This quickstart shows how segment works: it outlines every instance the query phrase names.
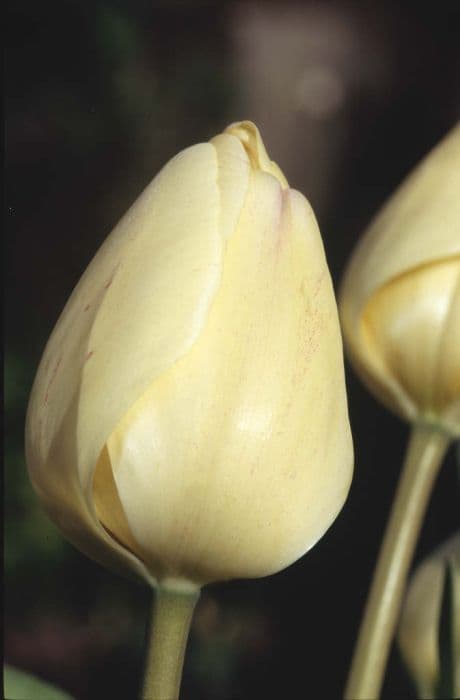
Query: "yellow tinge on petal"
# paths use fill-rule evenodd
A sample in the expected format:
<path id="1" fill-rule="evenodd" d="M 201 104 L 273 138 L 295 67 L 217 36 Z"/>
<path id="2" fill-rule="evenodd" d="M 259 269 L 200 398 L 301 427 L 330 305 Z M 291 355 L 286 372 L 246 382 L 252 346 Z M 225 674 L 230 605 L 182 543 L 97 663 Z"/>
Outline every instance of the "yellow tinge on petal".
<path id="1" fill-rule="evenodd" d="M 340 310 L 346 345 L 356 369 L 373 392 L 392 409 L 410 421 L 434 422 L 456 436 L 460 433 L 460 127 L 458 125 L 427 157 L 414 171 L 376 217 L 354 252 L 346 270 L 340 296 Z"/>
<path id="2" fill-rule="evenodd" d="M 460 325 L 453 315 L 460 311 L 460 265 L 455 258 L 422 267 L 398 278 L 376 292 L 363 311 L 363 334 L 369 348 L 374 348 L 380 359 L 382 368 L 394 377 L 407 396 L 411 397 L 425 419 L 436 422 L 439 415 L 454 430 L 459 418 L 453 410 L 460 404 Z"/>
<path id="3" fill-rule="evenodd" d="M 269 160 L 256 126 L 244 121 L 211 140 L 180 153 L 159 174 L 100 249 L 70 299 L 49 342 L 35 382 L 28 413 L 27 454 L 32 479 L 50 513 L 70 539 L 85 552 L 103 562 L 127 567 L 151 581 L 171 579 L 200 583 L 236 576 L 257 576 L 279 570 L 303 554 L 328 528 L 343 504 L 351 479 L 352 449 L 347 413 L 340 334 L 334 297 L 317 225 L 306 199 L 288 187 L 282 172 Z"/>
<path id="4" fill-rule="evenodd" d="M 287 180 L 277 164 L 269 158 L 257 127 L 252 123 L 248 121 L 231 124 L 223 133 L 235 136 L 242 144 L 247 154 L 253 170 L 269 173 L 279 181 L 283 188 L 289 188 Z"/>

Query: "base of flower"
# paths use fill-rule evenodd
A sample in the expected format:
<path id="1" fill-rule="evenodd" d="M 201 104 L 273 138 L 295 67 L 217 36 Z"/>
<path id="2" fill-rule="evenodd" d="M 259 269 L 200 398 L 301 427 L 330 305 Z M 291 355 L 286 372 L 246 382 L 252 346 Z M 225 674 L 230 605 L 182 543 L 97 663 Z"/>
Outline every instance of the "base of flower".
<path id="1" fill-rule="evenodd" d="M 155 594 L 152 619 L 147 652 L 142 700 L 178 700 L 185 652 L 194 609 L 200 594 L 200 589 L 192 585 L 181 585 L 185 582 L 172 582 L 165 582 L 157 590 Z"/>

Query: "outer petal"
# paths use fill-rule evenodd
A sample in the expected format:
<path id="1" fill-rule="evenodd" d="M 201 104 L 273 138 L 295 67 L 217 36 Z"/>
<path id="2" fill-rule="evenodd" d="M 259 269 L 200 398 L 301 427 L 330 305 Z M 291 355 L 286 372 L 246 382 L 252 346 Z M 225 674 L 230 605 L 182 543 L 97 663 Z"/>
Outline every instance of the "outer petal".
<path id="1" fill-rule="evenodd" d="M 393 409 L 410 419 L 415 417 L 418 409 L 413 400 L 396 378 L 390 375 L 384 361 L 375 350 L 368 345 L 368 337 L 363 321 L 367 305 L 374 296 L 399 278 L 428 265 L 459 258 L 460 254 L 460 125 L 457 125 L 412 173 L 384 207 L 372 223 L 354 253 L 347 268 L 340 294 L 340 312 L 346 343 L 352 359 L 363 377 L 372 388 L 378 387 L 379 392 Z"/>
<path id="2" fill-rule="evenodd" d="M 457 279 L 455 288 L 452 293 L 449 311 L 440 345 L 440 355 L 442 359 L 438 366 L 438 375 L 436 379 L 436 386 L 444 388 L 444 394 L 441 398 L 445 407 L 443 416 L 449 425 L 460 427 L 460 255 L 457 260 Z"/>
<path id="3" fill-rule="evenodd" d="M 107 442 L 119 494 L 132 532 L 147 564 L 154 568 L 162 561 L 161 577 L 186 577 L 200 583 L 234 577 L 262 576 L 281 569 L 302 555 L 321 537 L 341 508 L 349 488 L 352 466 L 352 446 L 347 414 L 340 333 L 334 297 L 317 225 L 309 205 L 299 193 L 282 189 L 274 176 L 255 172 L 237 230 L 228 242 L 221 286 L 214 300 L 206 327 L 189 353 L 162 374 L 124 417 Z"/>
<path id="4" fill-rule="evenodd" d="M 249 165 L 244 148 L 234 139 L 239 158 L 232 166 L 242 182 L 226 199 L 228 211 L 222 213 L 220 183 L 224 179 L 228 153 L 219 162 L 219 151 L 210 144 L 201 144 L 183 151 L 166 166 L 138 199 L 100 249 L 71 296 L 52 334 L 40 365 L 29 404 L 26 435 L 28 462 L 32 480 L 51 514 L 65 532 L 81 549 L 104 562 L 121 558 L 139 573 L 139 564 L 112 539 L 100 525 L 92 499 L 93 473 L 106 439 L 126 411 L 156 378 L 188 351 L 200 334 L 222 274 L 223 225 L 237 219 L 248 183 Z M 114 552 L 108 551 L 107 541 Z"/>
<path id="5" fill-rule="evenodd" d="M 384 379 L 388 377 L 411 398 L 415 405 L 417 414 L 427 421 L 440 422 L 453 434 L 460 432 L 460 322 L 458 318 L 460 302 L 460 257 L 425 266 L 400 277 L 376 292 L 364 309 L 362 319 L 362 330 L 368 353 L 379 363 Z"/>

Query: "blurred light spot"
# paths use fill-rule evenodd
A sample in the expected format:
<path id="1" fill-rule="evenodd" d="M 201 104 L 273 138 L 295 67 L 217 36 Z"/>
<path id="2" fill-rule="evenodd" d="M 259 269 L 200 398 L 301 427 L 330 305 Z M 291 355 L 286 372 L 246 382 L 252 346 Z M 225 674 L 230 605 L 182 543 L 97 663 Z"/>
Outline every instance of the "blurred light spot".
<path id="1" fill-rule="evenodd" d="M 340 110 L 344 103 L 346 90 L 342 79 L 337 70 L 329 66 L 322 64 L 312 64 L 307 66 L 297 83 L 295 101 L 298 108 L 313 118 L 324 119 L 332 116 Z"/>

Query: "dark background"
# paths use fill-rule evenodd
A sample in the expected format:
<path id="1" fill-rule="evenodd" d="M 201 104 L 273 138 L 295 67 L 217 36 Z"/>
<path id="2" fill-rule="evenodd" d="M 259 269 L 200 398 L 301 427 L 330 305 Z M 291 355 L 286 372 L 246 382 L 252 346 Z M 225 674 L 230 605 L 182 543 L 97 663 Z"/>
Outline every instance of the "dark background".
<path id="1" fill-rule="evenodd" d="M 460 12 L 457 0 L 432 3 L 370 2 L 161 2 L 137 1 L 16 0 L 7 10 L 6 49 L 6 438 L 5 659 L 71 691 L 80 700 L 135 697 L 141 679 L 145 629 L 150 613 L 150 592 L 140 585 L 114 576 L 75 551 L 46 519 L 28 483 L 23 456 L 23 426 L 28 394 L 43 347 L 69 294 L 101 242 L 160 167 L 180 149 L 213 136 L 233 120 L 250 118 L 257 122 L 271 157 L 278 162 L 292 185 L 306 194 L 316 211 L 336 287 L 352 248 L 373 214 L 411 168 L 460 116 Z M 400 466 L 409 428 L 383 409 L 348 370 L 350 413 L 357 457 L 354 480 L 347 504 L 330 530 L 309 554 L 285 571 L 267 579 L 218 584 L 205 589 L 194 622 L 183 682 L 183 700 L 222 700 L 250 698 L 340 698 L 369 581 Z M 451 449 L 431 502 L 417 553 L 417 561 L 458 527 L 458 492 L 454 454 Z M 390 661 L 383 696 L 391 699 L 415 697 L 396 650 Z"/>

